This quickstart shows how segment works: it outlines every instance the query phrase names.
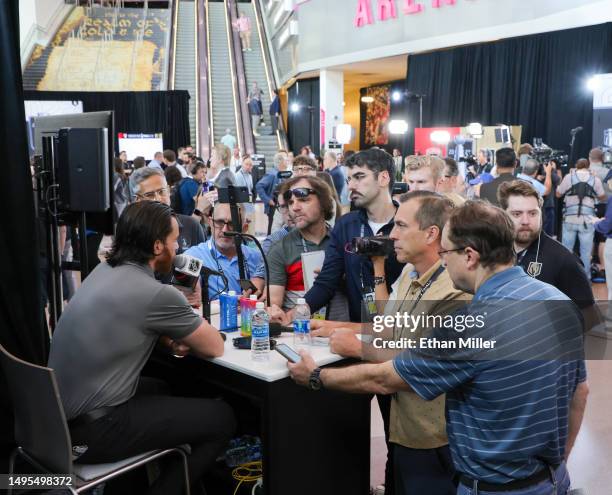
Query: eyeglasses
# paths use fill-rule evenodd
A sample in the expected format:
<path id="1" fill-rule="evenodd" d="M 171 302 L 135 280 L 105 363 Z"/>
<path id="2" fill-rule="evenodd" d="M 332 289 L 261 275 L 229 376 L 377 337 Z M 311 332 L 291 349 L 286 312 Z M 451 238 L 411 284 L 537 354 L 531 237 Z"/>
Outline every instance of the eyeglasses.
<path id="1" fill-rule="evenodd" d="M 310 173 L 316 171 L 316 169 L 308 166 L 305 166 L 301 167 L 297 167 L 293 169 L 296 173 Z"/>
<path id="2" fill-rule="evenodd" d="M 146 199 L 153 200 L 157 199 L 159 197 L 167 197 L 168 195 L 168 188 L 164 187 L 157 190 L 151 191 L 144 193 L 138 193 L 137 196 L 138 197 L 142 199 Z"/>
<path id="3" fill-rule="evenodd" d="M 283 193 L 283 198 L 285 202 L 289 202 L 292 196 L 292 195 L 299 199 L 303 199 L 307 197 L 311 194 L 316 194 L 316 191 L 310 188 L 300 187 L 301 188 L 296 188 L 288 190 Z"/>
<path id="4" fill-rule="evenodd" d="M 214 226 L 220 230 L 222 230 L 224 227 L 229 226 L 230 231 L 232 228 L 232 221 L 230 220 L 227 221 L 222 219 L 214 219 L 213 222 Z"/>
<path id="5" fill-rule="evenodd" d="M 438 251 L 438 255 L 442 258 L 445 255 L 452 252 L 457 252 L 465 250 L 467 247 L 468 246 L 463 246 L 465 247 L 455 248 L 456 249 L 442 250 Z"/>

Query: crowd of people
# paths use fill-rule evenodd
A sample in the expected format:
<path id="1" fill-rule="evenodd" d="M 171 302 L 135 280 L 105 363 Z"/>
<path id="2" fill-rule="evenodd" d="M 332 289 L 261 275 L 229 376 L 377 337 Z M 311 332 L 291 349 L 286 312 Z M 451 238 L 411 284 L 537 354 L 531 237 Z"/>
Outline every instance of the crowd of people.
<path id="1" fill-rule="evenodd" d="M 86 445 L 79 462 L 106 462 L 116 451 L 125 456 L 184 443 L 193 445 L 188 465 L 194 485 L 207 472 L 235 430 L 234 412 L 221 400 L 173 397 L 147 385 L 139 375 L 158 341 L 176 355 L 220 356 L 224 346 L 216 329 L 191 310 L 201 304 L 201 288 L 176 290 L 170 286 L 172 261 L 178 252 L 198 258 L 217 275 L 208 276 L 208 298 L 215 301 L 224 289 L 255 295 L 265 303 L 272 320 L 287 325 L 292 323 L 298 298 L 304 298 L 314 316 L 311 325 L 315 336 L 329 338 L 331 352 L 365 362 L 340 368 L 318 368 L 307 352 L 288 369 L 298 385 L 376 395 L 384 422 L 388 453 L 384 485 L 377 494 L 470 494 L 502 491 L 513 495 L 566 494 L 570 483 L 566 462 L 580 428 L 588 393 L 581 332 L 572 354 L 535 365 L 533 359 L 488 360 L 469 353 L 461 360 L 420 349 L 383 357 L 357 336 L 378 316 L 426 312 L 433 315 L 472 314 L 501 299 L 493 322 L 469 337 L 497 339 L 501 348 L 512 345 L 509 335 L 552 347 L 563 332 L 590 326 L 598 319 L 590 280 L 595 231 L 602 237 L 600 262 L 612 271 L 612 208 L 606 208 L 608 175 L 596 148 L 563 178 L 554 161 L 543 164 L 505 148 L 479 154 L 477 164 L 463 171 L 454 159 L 430 155 L 405 157 L 376 148 L 351 153 L 324 152 L 320 161 L 306 145 L 298 155 L 279 149 L 264 176 L 255 176 L 251 156 L 241 154 L 229 129 L 206 162 L 196 155 L 192 146 L 160 152 L 148 163 L 136 157 L 127 178 L 123 158 L 116 159 L 114 185 L 118 223 L 111 251 L 76 292 L 60 319 L 51 347 L 50 364 L 55 370 L 75 445 Z M 262 254 L 247 242 L 240 247 L 251 288 L 243 292 L 235 241 L 223 233 L 235 229 L 229 205 L 219 202 L 219 190 L 231 185 L 246 188 L 250 200 L 238 206 L 240 228 L 253 234 L 257 201 L 262 203 L 269 230 L 260 240 L 270 269 L 267 281 Z M 389 237 L 393 252 L 362 255 L 351 247 L 355 238 Z M 323 250 L 325 259 L 310 287 L 306 285 L 301 254 Z M 175 466 L 160 475 L 152 493 L 166 493 L 179 468 Z M 563 198 L 562 231 L 555 231 L 555 198 Z M 394 327 L 386 339 L 395 340 L 410 336 L 410 330 Z M 534 304 L 563 303 L 560 311 L 544 311 Z M 393 194 L 398 177 L 408 185 L 408 193 Z M 104 316 L 91 322 L 96 307 L 106 307 Z M 517 322 L 517 312 L 527 315 Z"/>

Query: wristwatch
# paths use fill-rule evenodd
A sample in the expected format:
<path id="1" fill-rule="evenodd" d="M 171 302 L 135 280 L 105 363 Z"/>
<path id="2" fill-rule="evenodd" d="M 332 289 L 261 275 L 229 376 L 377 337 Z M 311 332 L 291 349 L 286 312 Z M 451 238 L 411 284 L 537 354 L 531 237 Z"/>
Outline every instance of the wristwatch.
<path id="1" fill-rule="evenodd" d="M 194 209 L 194 214 L 201 217 L 203 216 L 202 210 L 201 212 L 198 208 Z"/>
<path id="2" fill-rule="evenodd" d="M 386 282 L 385 276 L 375 276 L 373 280 L 374 280 L 374 284 L 375 286 L 383 284 Z"/>
<path id="3" fill-rule="evenodd" d="M 310 390 L 317 391 L 323 388 L 323 386 L 322 382 L 320 378 L 321 368 L 320 369 L 319 367 L 312 371 L 312 372 L 310 376 L 309 381 L 308 387 Z"/>

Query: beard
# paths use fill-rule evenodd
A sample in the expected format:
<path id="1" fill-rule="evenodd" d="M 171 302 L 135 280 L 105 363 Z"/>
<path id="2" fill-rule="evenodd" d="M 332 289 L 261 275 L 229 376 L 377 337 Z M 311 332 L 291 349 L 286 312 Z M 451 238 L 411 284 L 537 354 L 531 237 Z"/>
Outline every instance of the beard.
<path id="1" fill-rule="evenodd" d="M 530 230 L 521 230 L 516 233 L 515 241 L 518 245 L 522 246 L 527 247 L 537 239 L 540 234 L 540 230 L 534 230 L 528 229 Z"/>

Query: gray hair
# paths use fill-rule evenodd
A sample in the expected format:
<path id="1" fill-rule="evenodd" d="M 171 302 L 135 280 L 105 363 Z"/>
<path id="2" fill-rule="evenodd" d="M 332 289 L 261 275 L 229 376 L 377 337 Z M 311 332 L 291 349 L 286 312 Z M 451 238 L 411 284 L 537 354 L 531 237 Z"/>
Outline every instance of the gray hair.
<path id="1" fill-rule="evenodd" d="M 135 169 L 131 176 L 133 181 L 134 187 L 134 191 L 137 195 L 140 191 L 140 184 L 146 180 L 154 176 L 160 176 L 165 179 L 165 175 L 163 171 L 158 168 L 146 167 Z"/>
<path id="2" fill-rule="evenodd" d="M 329 157 L 332 161 L 337 162 L 337 156 L 335 152 L 331 151 L 326 151 L 324 156 Z"/>
<path id="3" fill-rule="evenodd" d="M 538 170 L 539 168 L 539 163 L 534 159 L 528 159 L 523 167 L 523 174 L 530 176 L 534 175 Z"/>
<path id="4" fill-rule="evenodd" d="M 279 168 L 280 164 L 286 161 L 287 159 L 287 154 L 283 152 L 277 152 L 274 156 L 273 160 L 274 166 L 274 167 Z"/>

